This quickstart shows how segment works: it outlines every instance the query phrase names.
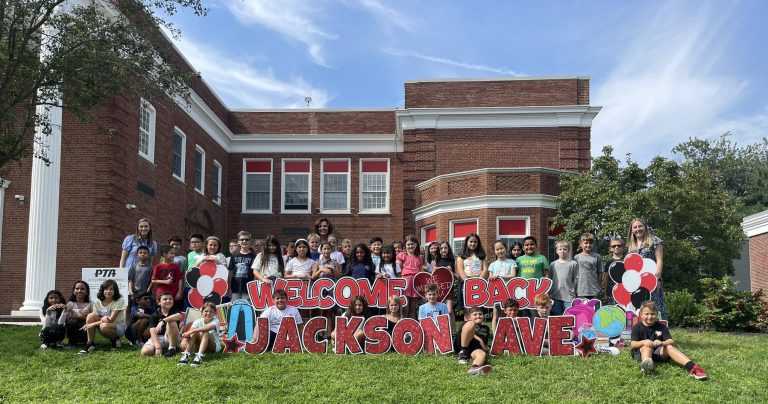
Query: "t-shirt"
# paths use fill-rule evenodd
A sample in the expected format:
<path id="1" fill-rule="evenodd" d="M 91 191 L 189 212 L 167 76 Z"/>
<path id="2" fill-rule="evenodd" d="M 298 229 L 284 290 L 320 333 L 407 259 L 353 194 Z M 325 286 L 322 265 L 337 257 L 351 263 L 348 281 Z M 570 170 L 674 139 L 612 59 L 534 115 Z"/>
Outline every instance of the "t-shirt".
<path id="1" fill-rule="evenodd" d="M 142 318 L 137 317 L 137 314 L 140 313 L 146 314 L 150 316 L 150 319 L 152 314 L 154 314 L 155 310 L 150 306 L 148 306 L 144 308 L 138 306 L 134 304 L 131 308 L 131 322 L 132 324 L 137 322 L 137 321 L 141 319 Z"/>
<path id="2" fill-rule="evenodd" d="M 549 270 L 549 264 L 546 258 L 538 253 L 533 255 L 523 255 L 517 258 L 516 261 L 518 268 L 518 276 L 526 279 L 541 278 L 544 276 L 544 270 Z"/>
<path id="3" fill-rule="evenodd" d="M 160 263 L 154 266 L 151 280 L 163 280 L 170 279 L 173 281 L 169 284 L 158 284 L 155 292 L 155 296 L 160 296 L 162 292 L 169 291 L 175 299 L 178 293 L 178 281 L 182 279 L 183 275 L 177 263 L 166 264 L 164 263 Z"/>
<path id="4" fill-rule="evenodd" d="M 358 262 L 352 266 L 347 268 L 345 272 L 344 271 L 344 276 L 349 276 L 355 279 L 359 279 L 366 278 L 373 282 L 374 276 L 374 268 L 362 262 Z"/>
<path id="5" fill-rule="evenodd" d="M 112 315 L 113 311 L 120 311 L 115 319 L 115 323 L 119 325 L 126 326 L 126 301 L 122 297 L 117 300 L 113 300 L 109 305 L 105 306 L 102 301 L 97 299 L 93 303 L 93 312 L 98 314 L 103 317 Z"/>
<path id="6" fill-rule="evenodd" d="M 418 312 L 418 317 L 419 321 L 420 319 L 431 317 L 434 321 L 439 315 L 448 314 L 448 309 L 446 304 L 442 302 L 437 302 L 434 304 L 426 303 L 420 306 Z"/>
<path id="7" fill-rule="evenodd" d="M 131 268 L 134 264 L 138 262 L 137 250 L 139 246 L 147 246 L 150 251 L 150 257 L 154 256 L 157 252 L 157 245 L 156 241 L 152 241 L 151 245 L 144 240 L 139 239 L 139 238 L 132 234 L 125 237 L 125 238 L 122 244 L 122 250 L 129 252 L 126 257 L 125 264 L 125 268 Z"/>
<path id="8" fill-rule="evenodd" d="M 230 288 L 232 293 L 247 293 L 247 283 L 253 280 L 253 274 L 251 267 L 255 258 L 255 254 L 251 252 L 242 255 L 239 251 L 230 257 L 230 261 L 228 269 L 232 275 Z"/>
<path id="9" fill-rule="evenodd" d="M 471 256 L 464 259 L 463 260 L 465 276 L 470 277 L 476 277 L 480 275 L 483 269 L 483 265 L 481 260 L 475 256 Z"/>
<path id="10" fill-rule="evenodd" d="M 319 273 L 320 273 L 320 278 L 332 278 L 335 276 L 333 271 L 336 266 L 339 263 L 330 257 L 327 261 L 322 255 L 318 261 L 317 261 Z M 328 273 L 322 270 L 327 266 L 331 269 L 331 273 Z"/>
<path id="11" fill-rule="evenodd" d="M 489 272 L 493 275 L 500 277 L 502 276 L 507 277 L 512 275 L 512 271 L 517 268 L 517 263 L 513 260 L 508 258 L 502 261 L 497 260 L 491 263 L 489 267 Z"/>
<path id="12" fill-rule="evenodd" d="M 80 319 L 85 320 L 86 316 L 91 313 L 92 306 L 91 302 L 79 304 L 71 301 L 66 303 L 67 310 L 69 311 L 71 317 Z"/>
<path id="13" fill-rule="evenodd" d="M 187 266 L 187 257 L 183 255 L 176 255 L 174 258 L 174 262 L 176 262 L 182 270 L 186 270 Z"/>
<path id="14" fill-rule="evenodd" d="M 141 264 L 141 262 L 137 262 L 128 270 L 128 280 L 133 282 L 134 290 L 128 292 L 132 294 L 143 292 L 148 290 L 150 284 L 152 272 L 152 267 L 148 264 Z"/>
<path id="15" fill-rule="evenodd" d="M 578 297 L 594 296 L 598 295 L 601 290 L 598 274 L 603 271 L 602 270 L 601 256 L 593 252 L 588 255 L 580 254 L 574 255 L 574 260 L 578 265 L 577 286 L 578 290 L 576 292 Z"/>
<path id="16" fill-rule="evenodd" d="M 385 263 L 379 265 L 376 270 L 376 273 L 380 273 L 390 278 L 394 278 L 399 276 L 400 272 L 400 266 L 395 263 Z"/>
<path id="17" fill-rule="evenodd" d="M 171 316 L 175 314 L 180 313 L 180 311 L 174 307 L 171 307 L 167 315 L 162 314 L 162 309 L 158 308 L 153 314 L 150 318 L 150 327 L 157 327 L 160 321 L 165 319 L 167 317 Z M 165 324 L 164 324 L 159 334 L 165 334 Z"/>
<path id="18" fill-rule="evenodd" d="M 264 278 L 273 277 L 278 278 L 282 276 L 279 265 L 278 258 L 276 255 L 272 254 L 270 255 L 266 266 L 263 271 L 261 268 L 263 257 L 264 257 L 263 253 L 259 253 L 256 257 L 250 269 L 258 271 Z"/>
<path id="19" fill-rule="evenodd" d="M 568 260 L 562 263 L 559 259 L 550 263 L 550 274 L 553 284 L 550 290 L 550 294 L 552 299 L 570 302 L 576 297 L 574 286 L 578 270 L 578 264 L 572 260 Z"/>
<path id="20" fill-rule="evenodd" d="M 422 257 L 418 256 L 412 256 L 405 253 L 406 252 L 402 252 L 396 255 L 396 259 L 401 262 L 401 270 L 403 276 L 414 275 L 420 271 L 421 267 L 424 263 Z"/>
<path id="21" fill-rule="evenodd" d="M 221 345 L 220 335 L 218 331 L 220 322 L 218 318 L 214 317 L 209 323 L 205 323 L 203 318 L 199 318 L 192 323 L 192 329 L 202 328 L 203 327 L 212 324 L 216 325 L 214 328 L 208 331 L 214 342 L 216 347 L 216 352 L 220 351 Z"/>
<path id="22" fill-rule="evenodd" d="M 310 259 L 306 259 L 302 262 L 296 257 L 288 262 L 285 269 L 286 275 L 289 274 L 307 276 L 311 276 L 312 272 L 312 268 L 315 262 L 314 260 Z"/>
<path id="23" fill-rule="evenodd" d="M 344 254 L 339 251 L 333 251 L 330 255 L 331 258 L 342 266 L 345 262 Z"/>
<path id="24" fill-rule="evenodd" d="M 301 316 L 297 308 L 293 306 L 287 305 L 284 310 L 280 310 L 275 306 L 270 306 L 261 313 L 260 317 L 267 318 L 269 321 L 269 328 L 271 332 L 277 333 L 281 322 L 282 318 L 287 317 L 294 317 L 296 320 L 296 324 L 301 324 L 302 320 Z"/>
<path id="25" fill-rule="evenodd" d="M 670 333 L 668 327 L 657 321 L 656 323 L 649 327 L 640 322 L 633 326 L 631 332 L 631 341 L 638 341 L 649 340 L 653 341 L 657 340 L 661 341 L 665 341 L 672 338 Z M 639 349 L 632 348 L 632 354 L 634 355 Z"/>

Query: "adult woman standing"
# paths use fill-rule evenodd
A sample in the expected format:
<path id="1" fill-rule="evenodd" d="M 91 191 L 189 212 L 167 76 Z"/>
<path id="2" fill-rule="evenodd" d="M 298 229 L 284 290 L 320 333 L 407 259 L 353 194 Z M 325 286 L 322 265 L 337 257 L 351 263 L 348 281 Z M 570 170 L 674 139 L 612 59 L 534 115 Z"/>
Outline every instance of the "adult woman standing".
<path id="1" fill-rule="evenodd" d="M 126 236 L 122 244 L 122 250 L 119 267 L 129 269 L 138 262 L 137 249 L 141 246 L 147 246 L 150 251 L 150 263 L 152 258 L 157 252 L 157 243 L 153 240 L 151 226 L 149 219 L 146 218 L 142 218 L 138 221 L 136 233 Z"/>
<path id="2" fill-rule="evenodd" d="M 668 319 L 665 303 L 662 276 L 664 251 L 661 239 L 651 234 L 646 221 L 640 218 L 634 218 L 630 224 L 627 247 L 628 253 L 638 253 L 644 258 L 652 259 L 656 264 L 657 287 L 651 294 L 651 300 L 655 302 L 659 310 L 660 318 L 664 319 Z"/>
<path id="3" fill-rule="evenodd" d="M 333 233 L 333 226 L 327 218 L 319 218 L 314 224 L 314 233 L 319 235 L 321 239 L 321 243 L 324 243 L 328 241 L 328 236 Z"/>

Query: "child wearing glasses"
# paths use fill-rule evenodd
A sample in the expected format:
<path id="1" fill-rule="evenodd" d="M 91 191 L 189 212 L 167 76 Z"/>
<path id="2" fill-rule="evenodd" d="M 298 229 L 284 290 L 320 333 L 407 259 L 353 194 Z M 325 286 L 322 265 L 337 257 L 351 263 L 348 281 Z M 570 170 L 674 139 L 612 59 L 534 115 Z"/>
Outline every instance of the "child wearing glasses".
<path id="1" fill-rule="evenodd" d="M 256 257 L 253 251 L 248 247 L 251 239 L 251 233 L 244 231 L 237 232 L 237 242 L 239 246 L 238 250 L 231 254 L 228 267 L 229 275 L 230 279 L 229 282 L 232 300 L 244 299 L 248 299 L 247 283 L 253 280 L 254 276 L 251 267 Z"/>
<path id="2" fill-rule="evenodd" d="M 611 256 L 610 258 L 606 260 L 604 267 L 604 273 L 608 273 L 609 268 L 613 262 L 623 261 L 625 254 L 625 245 L 624 240 L 620 237 L 615 237 L 610 240 L 609 249 Z M 613 281 L 609 276 L 604 276 L 603 285 L 605 292 L 605 297 L 603 303 L 607 305 L 615 305 L 615 301 L 613 297 L 612 292 L 615 283 Z"/>

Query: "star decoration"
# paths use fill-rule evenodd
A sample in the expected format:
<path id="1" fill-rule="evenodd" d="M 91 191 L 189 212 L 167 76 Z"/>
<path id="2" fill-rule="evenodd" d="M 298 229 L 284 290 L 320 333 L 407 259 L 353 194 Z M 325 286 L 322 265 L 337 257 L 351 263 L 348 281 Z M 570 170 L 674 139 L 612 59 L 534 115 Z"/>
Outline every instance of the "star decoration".
<path id="1" fill-rule="evenodd" d="M 594 344 L 595 344 L 596 338 L 592 338 L 582 337 L 578 345 L 576 345 L 576 349 L 581 352 L 581 357 L 587 357 L 593 353 L 597 354 L 597 351 Z"/>
<path id="2" fill-rule="evenodd" d="M 242 350 L 246 343 L 239 341 L 237 333 L 232 338 L 228 339 L 223 339 L 224 345 L 224 353 L 236 353 Z"/>

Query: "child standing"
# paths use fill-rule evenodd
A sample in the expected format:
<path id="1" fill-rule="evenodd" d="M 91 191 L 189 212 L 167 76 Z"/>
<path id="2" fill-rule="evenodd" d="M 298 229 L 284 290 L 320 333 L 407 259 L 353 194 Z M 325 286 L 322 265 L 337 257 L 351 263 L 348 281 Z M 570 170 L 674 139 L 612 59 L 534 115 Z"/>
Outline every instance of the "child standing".
<path id="1" fill-rule="evenodd" d="M 383 239 L 377 236 L 371 238 L 369 243 L 373 262 L 376 267 L 378 268 L 381 257 L 381 250 L 383 246 Z"/>
<path id="2" fill-rule="evenodd" d="M 151 317 L 149 321 L 150 338 L 142 348 L 141 353 L 142 356 L 148 356 L 153 354 L 158 357 L 164 355 L 169 358 L 176 354 L 176 347 L 179 342 L 181 314 L 179 310 L 174 307 L 174 300 L 171 292 L 165 292 L 159 296 L 158 302 L 158 309 Z"/>
<path id="3" fill-rule="evenodd" d="M 511 279 L 517 276 L 517 266 L 515 261 L 507 257 L 507 251 L 506 246 L 502 240 L 496 240 L 494 244 L 494 252 L 496 256 L 496 260 L 490 264 L 489 269 L 490 276 L 489 277 L 490 280 L 500 279 L 506 281 Z M 492 329 L 495 334 L 495 329 L 498 319 L 501 315 L 501 308 L 497 306 L 493 307 L 492 325 Z"/>
<path id="4" fill-rule="evenodd" d="M 281 259 L 279 253 L 281 250 L 279 240 L 273 235 L 268 235 L 265 240 L 263 252 L 259 253 L 256 257 L 251 267 L 254 278 L 265 283 L 271 283 L 277 279 L 284 276 L 286 259 Z M 296 251 L 292 248 L 288 248 L 292 255 Z"/>
<path id="5" fill-rule="evenodd" d="M 186 298 L 191 287 L 186 280 L 186 274 L 189 270 L 197 265 L 199 258 L 205 255 L 204 235 L 196 233 L 191 235 L 189 241 L 190 250 L 187 256 L 186 265 L 183 269 L 184 271 L 184 291 L 185 307 L 187 308 L 191 307 Z"/>
<path id="6" fill-rule="evenodd" d="M 42 327 L 40 334 L 39 334 L 41 341 L 40 349 L 56 348 L 58 349 L 63 348 L 62 342 L 65 336 L 65 327 L 63 324 L 66 317 L 61 316 L 65 313 L 65 307 L 64 298 L 61 292 L 57 290 L 50 290 L 47 294 L 42 307 L 40 316 Z"/>
<path id="7" fill-rule="evenodd" d="M 615 301 L 612 294 L 613 288 L 615 284 L 609 275 L 607 276 L 610 267 L 613 262 L 623 261 L 625 253 L 625 247 L 624 240 L 619 237 L 615 237 L 610 240 L 609 249 L 611 256 L 605 263 L 603 269 L 604 274 L 603 278 L 603 282 L 605 293 L 604 303 L 608 305 L 614 305 Z"/>
<path id="8" fill-rule="evenodd" d="M 429 284 L 426 288 L 426 292 L 427 302 L 419 307 L 418 318 L 420 320 L 424 318 L 432 318 L 434 322 L 439 315 L 448 314 L 448 309 L 445 303 L 437 301 L 439 294 L 439 287 L 435 284 Z"/>
<path id="9" fill-rule="evenodd" d="M 552 300 L 550 296 L 545 293 L 537 295 L 534 299 L 534 304 L 537 309 L 531 312 L 531 317 L 534 318 L 538 317 L 547 319 L 550 316 L 552 307 Z M 548 334 L 549 333 L 545 332 L 545 337 L 543 343 L 543 347 L 540 355 L 549 355 L 549 343 Z"/>
<path id="10" fill-rule="evenodd" d="M 122 244 L 122 250 L 119 265 L 120 268 L 129 268 L 133 266 L 137 260 L 137 250 L 139 246 L 147 246 L 150 252 L 150 256 L 154 255 L 157 251 L 157 242 L 153 240 L 151 226 L 149 219 L 145 218 L 142 218 L 138 221 L 136 233 L 126 236 Z"/>
<path id="11" fill-rule="evenodd" d="M 314 265 L 312 271 L 312 279 L 326 278 L 337 279 L 341 277 L 341 271 L 339 263 L 334 260 L 331 256 L 332 248 L 330 244 L 327 242 L 322 244 L 321 249 L 321 255 L 318 261 Z"/>
<path id="12" fill-rule="evenodd" d="M 566 309 L 571 307 L 573 299 L 576 298 L 576 284 L 579 265 L 573 260 L 569 259 L 570 244 L 564 240 L 560 240 L 556 242 L 555 246 L 559 259 L 550 264 L 551 273 L 553 284 L 551 289 L 553 302 L 552 315 L 562 315 Z"/>
<path id="13" fill-rule="evenodd" d="M 230 260 L 228 268 L 230 276 L 230 287 L 232 300 L 244 299 L 248 299 L 247 283 L 253 280 L 254 276 L 251 267 L 256 256 L 250 249 L 249 245 L 251 238 L 251 233 L 244 231 L 237 232 L 237 240 L 239 247 L 237 251 L 230 256 Z"/>
<path id="14" fill-rule="evenodd" d="M 112 347 L 116 349 L 120 347 L 119 339 L 124 335 L 126 323 L 126 311 L 127 303 L 120 294 L 117 283 L 114 280 L 110 279 L 102 283 L 97 294 L 97 299 L 93 305 L 93 312 L 88 315 L 86 319 L 86 323 L 82 328 L 87 334 L 87 342 L 85 348 L 77 353 L 80 354 L 88 354 L 96 349 L 94 342 L 97 331 L 111 341 Z"/>
<path id="15" fill-rule="evenodd" d="M 380 262 L 376 269 L 376 278 L 388 278 L 386 279 L 396 278 L 400 276 L 401 269 L 397 264 L 395 260 L 395 255 L 394 248 L 390 245 L 381 248 L 381 257 Z"/>
<path id="16" fill-rule="evenodd" d="M 488 265 L 486 261 L 486 255 L 479 237 L 476 233 L 469 233 L 465 237 L 461 253 L 456 259 L 455 265 L 456 271 L 460 281 L 458 292 L 458 304 L 460 309 L 464 309 L 463 294 L 464 296 L 464 283 L 468 278 L 475 277 L 488 278 Z M 464 312 L 464 319 L 467 320 L 468 311 Z"/>
<path id="17" fill-rule="evenodd" d="M 592 250 L 596 241 L 595 236 L 590 233 L 583 233 L 580 238 L 580 244 L 583 251 L 574 257 L 574 261 L 578 264 L 578 270 L 576 290 L 577 297 L 582 298 L 591 299 L 597 297 L 601 291 L 601 284 L 600 277 L 602 273 L 602 269 L 601 256 Z"/>
<path id="18" fill-rule="evenodd" d="M 528 236 L 523 239 L 523 250 L 525 254 L 517 258 L 516 262 L 518 266 L 518 273 L 520 277 L 527 279 L 541 278 L 549 276 L 549 263 L 545 257 L 537 253 L 537 241 L 535 237 L 531 236 Z"/>
<path id="19" fill-rule="evenodd" d="M 438 267 L 437 260 L 439 257 L 439 242 L 431 242 L 425 250 L 425 254 L 426 272 L 433 273 L 434 269 Z"/>
<path id="20" fill-rule="evenodd" d="M 364 278 L 373 283 L 375 275 L 375 266 L 372 260 L 371 253 L 367 245 L 363 243 L 358 243 L 353 250 L 354 252 L 347 263 L 347 265 L 343 275 L 351 277 L 355 279 L 360 279 Z"/>
<path id="21" fill-rule="evenodd" d="M 641 371 L 647 374 L 653 370 L 656 362 L 663 362 L 672 360 L 685 368 L 695 380 L 707 380 L 708 376 L 702 368 L 691 360 L 672 344 L 674 343 L 668 328 L 664 325 L 658 322 L 658 309 L 655 303 L 651 301 L 646 301 L 641 304 L 639 312 L 641 321 L 634 325 L 631 332 L 631 355 L 640 362 Z"/>
<path id="22" fill-rule="evenodd" d="M 331 252 L 330 257 L 335 261 L 341 266 L 343 267 L 346 261 L 343 253 L 338 250 L 338 241 L 337 237 L 333 234 L 329 234 L 328 237 L 327 242 L 331 247 Z M 322 244 L 321 247 L 322 250 Z"/>
<path id="23" fill-rule="evenodd" d="M 175 298 L 177 307 L 180 309 L 183 303 L 182 288 L 184 279 L 178 264 L 174 262 L 175 253 L 170 245 L 163 245 L 158 249 L 163 261 L 155 266 L 152 272 L 151 283 L 156 288 L 155 293 L 156 298 L 165 292 L 170 292 Z"/>
<path id="24" fill-rule="evenodd" d="M 487 352 L 489 351 L 488 343 L 490 330 L 488 326 L 484 325 L 485 316 L 481 307 L 472 307 L 467 310 L 467 320 L 460 326 L 460 332 L 456 335 L 455 346 L 458 350 L 458 362 L 465 365 L 471 358 L 472 364 L 467 374 L 474 375 L 488 374 L 491 370 L 491 366 L 486 363 Z"/>
<path id="25" fill-rule="evenodd" d="M 456 265 L 456 260 L 450 245 L 447 241 L 441 241 L 439 244 L 439 255 L 436 262 L 437 267 L 444 267 L 449 268 L 454 277 L 454 282 L 450 291 L 444 300 L 448 309 L 450 319 L 451 329 L 453 330 L 455 325 L 454 302 L 456 299 L 456 292 L 459 286 L 459 281 L 456 277 L 456 273 L 455 269 Z"/>
<path id="26" fill-rule="evenodd" d="M 341 242 L 341 254 L 342 252 L 344 258 L 344 262 L 346 262 L 350 257 L 352 253 L 352 241 L 349 239 L 344 238 Z"/>
<path id="27" fill-rule="evenodd" d="M 319 234 L 312 233 L 307 236 L 307 240 L 309 247 L 309 257 L 313 260 L 318 260 L 321 254 L 319 250 L 322 240 Z"/>
<path id="28" fill-rule="evenodd" d="M 412 318 L 416 317 L 418 307 L 417 302 L 420 297 L 414 288 L 414 279 L 416 274 L 425 270 L 425 263 L 420 255 L 419 240 L 415 236 L 410 235 L 405 238 L 405 252 L 399 252 L 396 256 L 396 262 L 400 267 L 402 271 L 402 277 L 406 279 L 406 288 L 403 294 L 408 298 L 407 317 Z"/>
<path id="29" fill-rule="evenodd" d="M 182 334 L 182 337 L 189 339 L 186 348 L 177 364 L 181 366 L 188 364 L 190 353 L 196 348 L 198 349 L 195 357 L 189 366 L 197 367 L 202 364 L 204 356 L 207 352 L 221 352 L 223 346 L 218 331 L 219 325 L 219 321 L 216 315 L 216 306 L 210 302 L 205 302 L 202 307 L 201 318 L 194 321 L 190 330 Z"/>
<path id="30" fill-rule="evenodd" d="M 131 310 L 135 305 L 135 298 L 139 293 L 148 291 L 151 284 L 152 267 L 149 262 L 150 249 L 146 246 L 138 246 L 137 253 L 138 261 L 132 266 L 130 268 L 128 272 L 128 282 L 129 300 L 131 303 Z"/>
<path id="31" fill-rule="evenodd" d="M 73 286 L 73 291 L 65 310 L 67 315 L 65 321 L 66 332 L 68 341 L 64 348 L 71 349 L 77 345 L 85 343 L 87 339 L 86 333 L 81 329 L 85 324 L 87 316 L 91 313 L 90 292 L 88 284 L 82 281 L 77 281 Z"/>
<path id="32" fill-rule="evenodd" d="M 184 271 L 187 266 L 187 256 L 183 253 L 182 248 L 182 239 L 178 236 L 173 236 L 168 239 L 168 243 L 174 250 L 175 256 L 174 260 Z"/>
<path id="33" fill-rule="evenodd" d="M 288 264 L 286 263 L 294 256 L 295 252 L 295 241 L 289 241 L 286 246 L 285 249 L 285 255 L 283 255 L 283 260 L 284 264 Z"/>
<path id="34" fill-rule="evenodd" d="M 310 280 L 312 276 L 312 269 L 315 261 L 309 257 L 309 245 L 306 239 L 298 239 L 295 243 L 295 255 L 287 264 L 285 270 L 285 277 L 291 279 L 295 279 Z"/>
<path id="35" fill-rule="evenodd" d="M 226 267 L 227 263 L 225 255 L 221 253 L 222 245 L 221 241 L 218 237 L 214 236 L 209 236 L 205 242 L 205 254 L 197 257 L 197 261 L 195 262 L 195 266 L 199 266 L 205 261 L 213 261 L 217 265 L 222 265 Z"/>

